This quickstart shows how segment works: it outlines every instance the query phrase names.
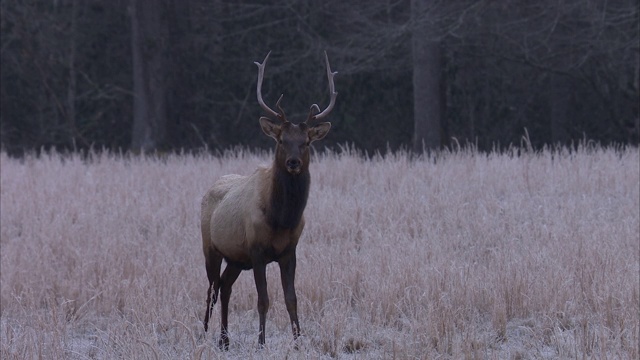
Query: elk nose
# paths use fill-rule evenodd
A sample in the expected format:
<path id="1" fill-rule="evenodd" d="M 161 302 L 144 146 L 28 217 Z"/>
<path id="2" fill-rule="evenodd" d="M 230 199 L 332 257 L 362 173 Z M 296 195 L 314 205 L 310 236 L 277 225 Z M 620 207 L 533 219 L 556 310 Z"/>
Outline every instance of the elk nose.
<path id="1" fill-rule="evenodd" d="M 287 159 L 286 164 L 287 169 L 289 170 L 293 170 L 293 171 L 297 170 L 301 167 L 302 163 L 300 159 L 294 158 L 289 158 L 291 159 Z"/>

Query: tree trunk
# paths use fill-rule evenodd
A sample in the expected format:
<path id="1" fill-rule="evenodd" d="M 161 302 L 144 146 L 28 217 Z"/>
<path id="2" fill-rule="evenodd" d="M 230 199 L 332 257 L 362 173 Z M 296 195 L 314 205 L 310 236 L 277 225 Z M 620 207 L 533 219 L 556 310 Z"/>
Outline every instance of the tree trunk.
<path id="1" fill-rule="evenodd" d="M 568 142 L 569 138 L 567 131 L 569 120 L 569 95 L 571 91 L 566 79 L 562 75 L 552 74 L 550 84 L 550 91 L 548 92 L 550 105 L 551 137 L 551 143 L 564 145 Z"/>
<path id="2" fill-rule="evenodd" d="M 133 63 L 134 112 L 131 146 L 132 150 L 145 152 L 156 149 L 164 140 L 167 125 L 166 82 L 166 65 L 164 59 L 167 48 L 167 27 L 163 20 L 162 11 L 164 7 L 162 0 L 131 0 L 132 47 Z"/>
<path id="3" fill-rule="evenodd" d="M 69 51 L 68 55 L 69 79 L 67 90 L 67 103 L 66 108 L 67 130 L 71 139 L 71 143 L 75 146 L 76 137 L 76 133 L 75 129 L 76 125 L 76 95 L 77 91 L 76 66 L 77 42 L 77 27 L 78 5 L 77 0 L 73 0 L 72 5 L 71 26 L 69 38 Z"/>
<path id="4" fill-rule="evenodd" d="M 414 27 L 412 38 L 413 84 L 414 114 L 414 125 L 413 148 L 415 152 L 419 153 L 425 150 L 436 149 L 441 146 L 441 121 L 442 115 L 441 72 L 442 58 L 440 42 L 429 23 L 425 0 L 412 0 L 411 4 Z"/>

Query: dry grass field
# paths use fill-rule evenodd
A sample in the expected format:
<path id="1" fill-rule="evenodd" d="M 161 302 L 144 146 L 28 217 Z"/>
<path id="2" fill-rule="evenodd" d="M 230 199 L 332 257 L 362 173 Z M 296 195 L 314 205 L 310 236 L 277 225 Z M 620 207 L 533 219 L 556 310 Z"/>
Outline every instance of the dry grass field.
<path id="1" fill-rule="evenodd" d="M 411 160 L 402 154 L 365 159 L 352 153 L 315 155 L 311 163 L 312 186 L 306 213 L 307 225 L 298 248 L 297 292 L 302 333 L 298 351 L 294 347 L 276 264 L 267 267 L 271 305 L 267 318 L 266 348 L 258 349 L 257 297 L 252 272 L 243 272 L 235 286 L 230 305 L 230 351 L 218 351 L 219 303 L 214 308 L 211 331 L 205 335 L 202 327 L 207 285 L 199 228 L 199 199 L 219 176 L 229 173 L 247 174 L 270 160 L 268 156 L 239 151 L 219 157 L 180 155 L 147 158 L 98 153 L 86 158 L 54 154 L 15 160 L 1 152 L 1 300 L 0 359 L 332 359 L 637 359 L 640 355 L 640 200 L 639 151 L 582 146 L 578 151 L 557 150 L 521 154 L 481 154 L 470 151 L 442 154 L 436 159 Z"/>

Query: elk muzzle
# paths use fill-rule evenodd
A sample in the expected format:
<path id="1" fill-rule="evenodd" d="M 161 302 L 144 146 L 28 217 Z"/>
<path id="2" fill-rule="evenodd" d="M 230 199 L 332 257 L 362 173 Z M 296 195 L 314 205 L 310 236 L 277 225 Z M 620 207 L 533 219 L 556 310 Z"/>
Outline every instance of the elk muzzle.
<path id="1" fill-rule="evenodd" d="M 292 174 L 296 175 L 300 173 L 302 169 L 302 160 L 296 157 L 291 157 L 286 160 L 285 165 L 288 172 Z"/>

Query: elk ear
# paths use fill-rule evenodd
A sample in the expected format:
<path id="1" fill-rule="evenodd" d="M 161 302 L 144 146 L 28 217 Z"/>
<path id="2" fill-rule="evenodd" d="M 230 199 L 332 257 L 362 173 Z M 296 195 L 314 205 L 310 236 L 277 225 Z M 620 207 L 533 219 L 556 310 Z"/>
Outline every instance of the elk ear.
<path id="1" fill-rule="evenodd" d="M 312 127 L 308 130 L 308 134 L 310 143 L 319 140 L 323 139 L 327 134 L 329 131 L 331 127 L 331 123 L 329 122 L 324 122 L 316 125 Z"/>
<path id="2" fill-rule="evenodd" d="M 281 128 L 280 124 L 277 123 L 270 119 L 266 117 L 260 117 L 259 121 L 262 129 L 265 134 L 270 137 L 271 137 L 277 141 L 281 132 Z"/>

